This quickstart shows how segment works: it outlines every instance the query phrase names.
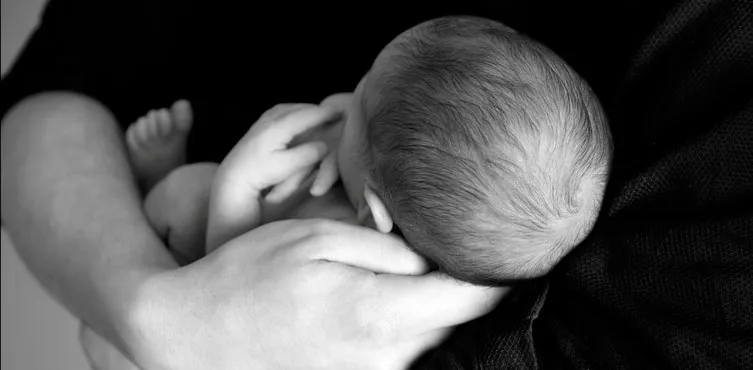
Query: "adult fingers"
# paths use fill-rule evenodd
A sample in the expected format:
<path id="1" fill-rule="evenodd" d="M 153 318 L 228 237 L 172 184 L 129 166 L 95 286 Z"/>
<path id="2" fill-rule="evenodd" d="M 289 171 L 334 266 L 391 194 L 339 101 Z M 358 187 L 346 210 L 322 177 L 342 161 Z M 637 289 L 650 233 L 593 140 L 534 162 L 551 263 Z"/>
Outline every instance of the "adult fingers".
<path id="1" fill-rule="evenodd" d="M 461 324 L 477 318 L 490 312 L 509 291 L 507 287 L 492 287 L 478 286 L 460 281 L 440 272 L 434 272 L 421 276 L 380 275 L 383 300 L 390 303 L 384 307 L 390 315 L 403 318 L 404 322 L 414 325 L 414 332 L 421 333 Z"/>
<path id="2" fill-rule="evenodd" d="M 318 239 L 318 243 L 308 245 L 313 248 L 308 254 L 308 258 L 339 263 L 381 274 L 419 275 L 426 272 L 428 268 L 426 261 L 419 255 L 409 249 L 405 243 L 394 235 L 380 233 L 372 229 L 357 225 L 352 225 L 335 221 L 328 221 L 325 227 L 320 227 L 322 237 Z"/>
<path id="3" fill-rule="evenodd" d="M 451 334 L 451 330 L 447 328 L 441 329 L 425 333 L 411 335 L 406 338 L 401 338 L 396 344 L 393 350 L 393 356 L 396 361 L 394 366 L 387 368 L 404 369 L 409 369 L 404 364 L 412 364 L 422 355 L 428 351 L 438 346 Z"/>

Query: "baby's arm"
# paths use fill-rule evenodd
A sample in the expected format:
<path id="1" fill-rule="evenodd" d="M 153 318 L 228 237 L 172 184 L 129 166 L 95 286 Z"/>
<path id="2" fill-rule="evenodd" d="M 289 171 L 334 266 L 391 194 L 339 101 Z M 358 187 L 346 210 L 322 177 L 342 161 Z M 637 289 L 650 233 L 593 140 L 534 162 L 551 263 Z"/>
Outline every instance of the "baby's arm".
<path id="1" fill-rule="evenodd" d="M 209 205 L 206 248 L 208 253 L 229 240 L 260 225 L 262 194 L 263 190 L 274 187 L 267 197 L 283 198 L 295 188 L 288 179 L 297 174 L 311 172 L 313 168 L 327 153 L 327 146 L 321 142 L 309 142 L 293 147 L 288 147 L 293 138 L 313 127 L 332 120 L 339 114 L 335 109 L 308 104 L 287 105 L 278 105 L 265 113 L 239 142 L 220 165 L 213 184 Z"/>

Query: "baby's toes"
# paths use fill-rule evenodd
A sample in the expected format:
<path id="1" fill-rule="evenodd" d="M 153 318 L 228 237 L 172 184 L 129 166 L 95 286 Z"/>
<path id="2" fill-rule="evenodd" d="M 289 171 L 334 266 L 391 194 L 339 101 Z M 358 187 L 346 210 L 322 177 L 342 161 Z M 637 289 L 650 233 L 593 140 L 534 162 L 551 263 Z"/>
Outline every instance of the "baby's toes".
<path id="1" fill-rule="evenodd" d="M 177 128 L 177 130 L 184 132 L 190 130 L 193 123 L 193 113 L 192 108 L 189 102 L 185 100 L 179 100 L 174 103 L 170 111 L 174 124 Z"/>
<path id="2" fill-rule="evenodd" d="M 145 121 L 146 129 L 146 139 L 150 141 L 160 137 L 161 135 L 159 131 L 158 116 L 158 110 L 150 110 L 146 118 L 146 123 Z"/>
<path id="3" fill-rule="evenodd" d="M 168 110 L 166 109 L 161 109 L 155 112 L 155 119 L 156 123 L 155 125 L 157 129 L 156 131 L 159 137 L 165 138 L 171 135 L 175 129 L 175 125 L 173 120 Z"/>
<path id="4" fill-rule="evenodd" d="M 133 151 L 141 150 L 141 140 L 138 127 L 139 120 L 130 125 L 126 132 L 126 143 L 129 149 Z"/>
<path id="5" fill-rule="evenodd" d="M 134 128 L 136 132 L 135 137 L 139 142 L 139 145 L 143 148 L 144 145 L 149 142 L 152 135 L 151 129 L 153 125 L 150 125 L 151 120 L 146 116 L 139 119 L 135 124 Z"/>

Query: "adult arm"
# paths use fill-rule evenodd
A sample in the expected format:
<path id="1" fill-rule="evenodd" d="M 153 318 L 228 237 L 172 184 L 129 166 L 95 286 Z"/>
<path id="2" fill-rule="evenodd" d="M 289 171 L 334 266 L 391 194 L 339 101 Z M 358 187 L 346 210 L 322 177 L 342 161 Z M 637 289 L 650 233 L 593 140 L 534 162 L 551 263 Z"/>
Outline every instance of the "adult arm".
<path id="1" fill-rule="evenodd" d="M 361 227 L 321 220 L 286 221 L 269 224 L 233 240 L 203 260 L 179 269 L 148 226 L 140 208 L 140 200 L 124 156 L 119 131 L 106 110 L 90 99 L 68 94 L 47 94 L 30 98 L 9 112 L 2 130 L 2 214 L 25 262 L 52 294 L 144 369 L 238 368 L 239 364 L 255 364 L 260 368 L 307 368 L 348 369 L 354 366 L 377 369 L 404 368 L 413 358 L 442 339 L 451 327 L 485 314 L 505 291 L 473 287 L 434 275 L 408 276 L 425 272 L 423 261 L 395 238 Z"/>
<path id="2" fill-rule="evenodd" d="M 111 114 L 100 103 L 80 95 L 60 92 L 40 94 L 27 98 L 10 111 L 2 125 L 2 219 L 21 257 L 48 292 L 71 312 L 128 354 L 139 349 L 127 347 L 139 336 L 129 320 L 141 299 L 141 290 L 148 277 L 157 271 L 177 266 L 149 225 L 142 211 L 140 197 L 125 154 L 121 132 Z"/>
<path id="3" fill-rule="evenodd" d="M 50 0 L 46 6 L 40 23 L 9 73 L 3 77 L 0 113 L 2 117 L 2 219 L 21 257 L 46 289 L 70 311 L 128 353 L 133 349 L 127 346 L 137 334 L 129 323 L 131 311 L 140 299 L 139 295 L 146 276 L 155 269 L 172 267 L 173 263 L 145 220 L 141 210 L 141 199 L 135 188 L 123 147 L 120 125 L 152 107 L 155 96 L 169 95 L 162 84 L 145 89 L 156 74 L 168 81 L 172 76 L 164 66 L 167 60 L 152 52 L 152 58 L 140 58 L 140 52 L 151 52 L 171 31 L 166 25 L 157 31 L 151 19 L 157 9 L 147 13 L 148 1 L 114 1 L 105 3 L 86 0 Z"/>

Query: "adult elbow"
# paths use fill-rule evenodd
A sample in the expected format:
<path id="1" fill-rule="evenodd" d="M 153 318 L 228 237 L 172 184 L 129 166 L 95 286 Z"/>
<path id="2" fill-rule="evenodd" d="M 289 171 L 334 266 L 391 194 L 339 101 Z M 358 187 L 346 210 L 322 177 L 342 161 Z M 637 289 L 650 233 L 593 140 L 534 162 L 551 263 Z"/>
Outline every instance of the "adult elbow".
<path id="1" fill-rule="evenodd" d="M 60 128 L 61 124 L 65 122 L 65 130 L 73 130 L 81 126 L 89 126 L 93 124 L 116 124 L 113 116 L 101 103 L 90 97 L 73 92 L 65 91 L 48 91 L 29 96 L 15 104 L 4 117 L 2 123 L 2 144 L 16 142 L 25 132 L 36 132 L 41 129 L 43 133 Z"/>
<path id="2" fill-rule="evenodd" d="M 3 198 L 15 195 L 8 192 L 12 188 L 17 188 L 20 184 L 11 185 L 19 181 L 28 165 L 55 151 L 57 146 L 63 146 L 66 142 L 79 143 L 89 137 L 94 138 L 103 132 L 117 133 L 117 124 L 112 114 L 99 102 L 89 97 L 77 93 L 61 91 L 52 91 L 32 95 L 16 103 L 3 118 L 0 124 L 0 172 L 2 176 L 0 183 Z M 3 202 L 2 223 L 5 227 L 7 214 L 6 202 Z"/>

